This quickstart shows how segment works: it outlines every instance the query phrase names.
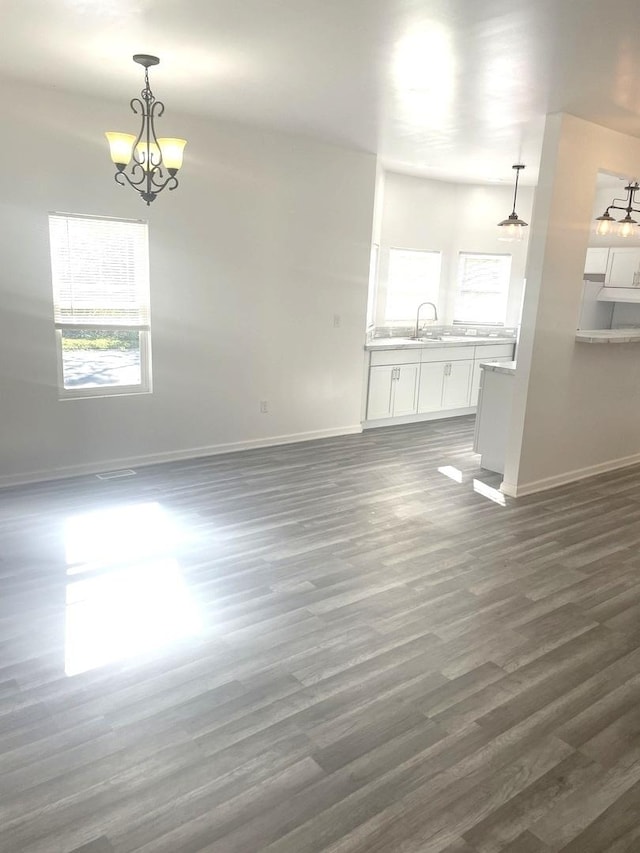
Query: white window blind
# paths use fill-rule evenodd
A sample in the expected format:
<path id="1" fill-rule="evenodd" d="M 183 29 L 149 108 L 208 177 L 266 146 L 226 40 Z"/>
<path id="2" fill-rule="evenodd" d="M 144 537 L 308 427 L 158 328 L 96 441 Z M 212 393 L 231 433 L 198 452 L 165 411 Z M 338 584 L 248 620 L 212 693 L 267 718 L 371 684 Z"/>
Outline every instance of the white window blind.
<path id="1" fill-rule="evenodd" d="M 507 304 L 511 266 L 511 255 L 494 255 L 470 253 L 461 253 L 459 257 L 458 276 L 458 290 L 454 318 L 454 322 L 464 323 L 505 324 Z"/>
<path id="2" fill-rule="evenodd" d="M 389 268 L 385 307 L 385 322 L 401 321 L 406 322 L 414 322 L 417 308 L 420 303 L 428 300 L 437 305 L 440 283 L 440 275 L 441 257 L 439 252 L 433 252 L 391 248 L 389 254 Z"/>
<path id="3" fill-rule="evenodd" d="M 49 216 L 55 327 L 137 328 L 141 330 L 148 329 L 150 321 L 147 224 L 143 222 L 57 214 Z"/>

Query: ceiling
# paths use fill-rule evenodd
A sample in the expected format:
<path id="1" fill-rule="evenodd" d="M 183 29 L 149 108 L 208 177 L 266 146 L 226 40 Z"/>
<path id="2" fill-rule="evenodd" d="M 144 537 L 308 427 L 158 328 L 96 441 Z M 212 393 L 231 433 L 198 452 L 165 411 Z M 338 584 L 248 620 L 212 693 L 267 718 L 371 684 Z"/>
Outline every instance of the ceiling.
<path id="1" fill-rule="evenodd" d="M 141 69 L 130 60 L 134 52 L 159 54 L 161 65 L 151 70 L 152 87 L 168 108 L 302 133 L 378 153 L 387 168 L 436 178 L 469 181 L 512 180 L 511 164 L 521 161 L 527 164 L 522 183 L 535 183 L 546 113 L 562 110 L 635 136 L 640 136 L 640 3 L 636 0 L 406 0 L 5 0 L 0 38 L 0 77 L 5 85 L 13 79 L 126 101 L 141 89 Z"/>

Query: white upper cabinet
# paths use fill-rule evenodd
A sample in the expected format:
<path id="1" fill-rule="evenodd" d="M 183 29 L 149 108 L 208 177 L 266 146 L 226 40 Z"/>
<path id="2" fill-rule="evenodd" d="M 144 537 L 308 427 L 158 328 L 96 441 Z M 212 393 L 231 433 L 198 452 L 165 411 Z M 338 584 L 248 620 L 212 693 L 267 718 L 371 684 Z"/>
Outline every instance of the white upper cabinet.
<path id="1" fill-rule="evenodd" d="M 591 275 L 601 276 L 606 274 L 609 252 L 609 248 L 588 248 L 586 253 L 584 273 L 584 277 L 587 278 Z"/>
<path id="2" fill-rule="evenodd" d="M 640 287 L 640 247 L 624 247 L 622 248 L 611 248 L 609 251 L 607 267 L 605 277 L 605 286 L 614 287 Z"/>

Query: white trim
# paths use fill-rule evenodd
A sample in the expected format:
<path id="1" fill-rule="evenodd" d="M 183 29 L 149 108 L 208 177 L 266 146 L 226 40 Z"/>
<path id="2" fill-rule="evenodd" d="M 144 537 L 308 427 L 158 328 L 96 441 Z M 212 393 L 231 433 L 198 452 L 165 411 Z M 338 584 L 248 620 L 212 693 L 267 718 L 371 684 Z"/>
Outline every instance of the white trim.
<path id="1" fill-rule="evenodd" d="M 137 219 L 100 215 L 72 213 L 61 211 L 49 211 L 49 216 L 54 216 L 66 218 L 84 219 L 93 220 L 103 220 L 117 222 L 126 222 L 144 224 L 148 224 L 148 220 L 142 219 Z"/>
<path id="2" fill-rule="evenodd" d="M 57 354 L 58 398 L 59 402 L 101 397 L 128 396 L 152 393 L 151 346 L 151 330 L 138 329 L 139 337 L 140 367 L 140 383 L 133 385 L 122 385 L 116 384 L 96 386 L 64 387 L 64 352 L 62 344 L 62 338 L 65 325 L 57 324 L 55 331 Z M 111 327 L 123 331 L 133 331 L 135 327 Z M 90 328 L 85 325 L 79 328 Z"/>
<path id="3" fill-rule="evenodd" d="M 502 482 L 500 488 L 503 493 L 512 497 L 521 497 L 543 491 L 619 469 L 640 464 L 640 453 L 629 456 L 612 460 L 591 466 L 571 471 L 523 484 L 517 484 Z"/>
<path id="4" fill-rule="evenodd" d="M 256 449 L 361 433 L 362 424 L 276 436 L 270 438 L 249 440 L 152 454 L 142 456 L 100 460 L 95 462 L 67 466 L 0 477 L 0 488 L 99 473 L 122 468 L 132 468 L 155 464 L 224 454 Z"/>
<path id="5" fill-rule="evenodd" d="M 370 420 L 363 421 L 363 428 L 366 429 L 416 423 L 427 421 L 447 419 L 457 417 L 476 414 L 478 408 L 474 407 L 445 410 L 440 410 L 428 413 L 393 417 Z"/>

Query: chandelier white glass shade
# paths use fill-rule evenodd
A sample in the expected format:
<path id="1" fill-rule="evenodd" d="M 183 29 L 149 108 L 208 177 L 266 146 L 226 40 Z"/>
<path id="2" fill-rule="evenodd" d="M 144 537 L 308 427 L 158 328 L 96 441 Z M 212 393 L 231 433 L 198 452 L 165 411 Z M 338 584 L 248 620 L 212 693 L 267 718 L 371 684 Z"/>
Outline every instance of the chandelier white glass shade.
<path id="1" fill-rule="evenodd" d="M 631 217 L 631 213 L 640 213 L 640 208 L 634 206 L 636 202 L 636 194 L 640 188 L 639 183 L 630 181 L 625 188 L 627 195 L 626 199 L 614 199 L 602 215 L 596 218 L 596 234 L 601 237 L 612 236 L 617 236 L 625 238 L 637 236 L 637 221 Z M 625 211 L 625 216 L 617 221 L 610 213 L 611 209 Z M 622 202 L 622 204 L 615 203 Z"/>
<path id="2" fill-rule="evenodd" d="M 524 230 L 529 224 L 519 218 L 516 212 L 516 205 L 518 186 L 519 173 L 526 167 L 522 164 L 512 165 L 512 169 L 516 170 L 516 176 L 513 205 L 512 213 L 505 219 L 498 223 L 499 232 L 498 239 L 506 241 L 519 241 L 523 239 L 524 235 Z"/>
<path id="3" fill-rule="evenodd" d="M 148 68 L 159 63 L 158 57 L 142 54 L 135 54 L 132 59 L 145 68 L 145 86 L 139 98 L 133 98 L 130 103 L 132 111 L 141 117 L 141 126 L 137 135 L 128 133 L 110 131 L 105 134 L 109 143 L 111 158 L 116 167 L 115 179 L 118 184 L 130 186 L 138 192 L 148 206 L 164 188 L 172 190 L 178 186 L 177 173 L 183 162 L 183 151 L 187 141 L 183 139 L 157 136 L 155 129 L 155 119 L 161 117 L 164 111 L 164 104 L 156 99 L 150 88 L 148 73 Z"/>

